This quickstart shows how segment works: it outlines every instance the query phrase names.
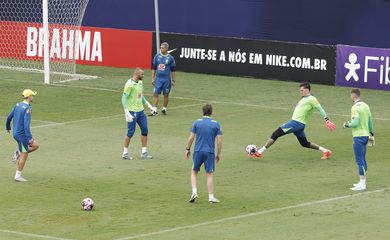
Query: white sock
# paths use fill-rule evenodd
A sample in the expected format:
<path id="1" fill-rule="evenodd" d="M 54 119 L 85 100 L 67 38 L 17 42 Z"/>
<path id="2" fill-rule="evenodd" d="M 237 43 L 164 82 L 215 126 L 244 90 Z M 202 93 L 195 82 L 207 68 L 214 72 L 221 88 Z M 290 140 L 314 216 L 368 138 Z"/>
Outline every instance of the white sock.
<path id="1" fill-rule="evenodd" d="M 146 147 L 142 147 L 141 150 L 142 154 L 143 153 L 147 152 L 147 148 Z"/>
<path id="2" fill-rule="evenodd" d="M 162 110 L 166 110 L 168 108 L 164 107 L 163 106 Z"/>
<path id="3" fill-rule="evenodd" d="M 15 178 L 17 178 L 21 177 L 22 172 L 17 170 L 16 169 Z"/>
<path id="4" fill-rule="evenodd" d="M 213 199 L 214 198 L 214 194 L 213 193 L 209 193 L 209 199 Z"/>
<path id="5" fill-rule="evenodd" d="M 266 149 L 266 147 L 264 146 L 262 147 L 257 151 L 262 154 Z"/>
<path id="6" fill-rule="evenodd" d="M 364 185 L 366 185 L 366 179 L 360 179 L 360 180 L 359 184 Z"/>
<path id="7" fill-rule="evenodd" d="M 192 188 L 192 195 L 197 194 L 197 188 Z"/>
<path id="8" fill-rule="evenodd" d="M 128 148 L 124 147 L 123 152 L 123 154 L 128 154 Z"/>
<path id="9" fill-rule="evenodd" d="M 319 150 L 323 152 L 327 151 L 328 150 L 324 148 L 320 146 L 319 145 Z"/>

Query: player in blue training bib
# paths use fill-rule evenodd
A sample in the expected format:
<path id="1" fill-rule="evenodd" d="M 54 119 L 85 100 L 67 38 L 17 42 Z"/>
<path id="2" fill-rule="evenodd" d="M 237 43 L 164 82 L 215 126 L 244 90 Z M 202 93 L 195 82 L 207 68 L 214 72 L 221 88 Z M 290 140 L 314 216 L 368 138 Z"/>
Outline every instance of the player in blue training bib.
<path id="1" fill-rule="evenodd" d="M 171 87 L 176 85 L 175 76 L 176 64 L 174 59 L 172 55 L 170 55 L 168 51 L 169 47 L 168 43 L 165 42 L 160 45 L 160 53 L 156 54 L 153 60 L 152 69 L 152 83 L 154 86 L 154 90 L 153 107 L 157 110 L 158 100 L 158 96 L 162 93 L 164 97 L 162 112 L 163 116 L 167 114 L 167 108 L 169 99 L 169 95 L 171 91 Z M 157 111 L 152 111 L 150 115 L 151 116 L 157 115 Z"/>
<path id="2" fill-rule="evenodd" d="M 204 164 L 208 183 L 209 203 L 219 203 L 218 199 L 214 197 L 213 191 L 214 187 L 213 174 L 215 170 L 215 159 L 218 163 L 221 160 L 222 136 L 221 128 L 219 123 L 211 119 L 212 107 L 209 103 L 203 106 L 203 118 L 196 120 L 193 124 L 189 138 L 188 138 L 185 156 L 189 159 L 191 146 L 196 136 L 193 158 L 193 163 L 191 175 L 192 194 L 189 202 L 193 203 L 197 197 L 198 199 L 197 188 L 197 175 L 200 170 L 201 165 Z M 215 157 L 215 140 L 217 140 L 217 154 Z"/>

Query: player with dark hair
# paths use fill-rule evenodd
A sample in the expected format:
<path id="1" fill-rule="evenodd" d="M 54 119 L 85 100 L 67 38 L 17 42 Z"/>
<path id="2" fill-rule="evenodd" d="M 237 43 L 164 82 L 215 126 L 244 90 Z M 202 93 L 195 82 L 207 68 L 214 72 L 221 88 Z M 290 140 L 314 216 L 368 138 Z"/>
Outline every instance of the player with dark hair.
<path id="1" fill-rule="evenodd" d="M 214 195 L 214 180 L 213 180 L 215 168 L 215 159 L 217 162 L 221 161 L 222 137 L 222 132 L 219 123 L 211 119 L 212 111 L 212 104 L 206 104 L 202 107 L 203 113 L 203 118 L 196 120 L 193 124 L 190 135 L 187 142 L 185 153 L 185 157 L 189 158 L 191 152 L 190 149 L 196 136 L 196 139 L 193 157 L 193 164 L 191 174 L 192 195 L 191 196 L 189 202 L 194 202 L 198 198 L 197 189 L 197 175 L 200 170 L 201 165 L 204 164 L 207 178 L 207 185 L 209 196 L 209 203 L 216 203 L 220 202 Z M 217 154 L 215 157 L 215 139 L 217 142 Z"/>
<path id="2" fill-rule="evenodd" d="M 169 54 L 168 50 L 169 48 L 169 43 L 163 42 L 160 47 L 160 53 L 156 54 L 153 60 L 152 69 L 152 84 L 154 85 L 154 89 L 153 104 L 154 108 L 151 112 L 150 116 L 158 115 L 157 114 L 158 96 L 162 93 L 164 97 L 162 112 L 163 116 L 167 114 L 167 109 L 171 87 L 176 85 L 175 76 L 176 64 L 173 56 Z"/>
<path id="3" fill-rule="evenodd" d="M 302 147 L 318 150 L 322 151 L 323 155 L 320 159 L 328 159 L 332 155 L 331 151 L 325 148 L 307 140 L 304 130 L 306 124 L 312 113 L 315 109 L 318 110 L 321 115 L 324 119 L 327 127 L 329 131 L 333 131 L 336 129 L 336 125 L 332 123 L 324 110 L 321 106 L 316 97 L 311 94 L 311 87 L 309 83 L 305 82 L 300 84 L 299 88 L 302 98 L 296 106 L 291 120 L 277 128 L 272 134 L 263 147 L 253 150 L 253 152 L 249 153 L 248 157 L 262 157 L 265 150 L 269 148 L 278 138 L 287 134 L 293 133 L 296 137 Z"/>

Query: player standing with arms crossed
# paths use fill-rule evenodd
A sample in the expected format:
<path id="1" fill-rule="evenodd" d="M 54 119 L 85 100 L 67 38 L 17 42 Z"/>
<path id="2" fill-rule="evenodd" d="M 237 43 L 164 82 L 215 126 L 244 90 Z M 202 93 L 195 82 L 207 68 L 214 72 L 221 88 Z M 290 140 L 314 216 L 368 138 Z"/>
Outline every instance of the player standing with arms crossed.
<path id="1" fill-rule="evenodd" d="M 366 153 L 366 145 L 372 146 L 375 144 L 375 140 L 373 130 L 373 125 L 372 118 L 369 106 L 365 103 L 361 101 L 360 96 L 360 89 L 351 89 L 351 98 L 354 104 L 351 109 L 351 122 L 348 121 L 343 124 L 343 128 L 351 128 L 354 142 L 353 147 L 356 164 L 357 164 L 360 178 L 359 182 L 353 185 L 350 189 L 356 191 L 366 190 L 366 174 L 367 170 Z"/>
<path id="2" fill-rule="evenodd" d="M 32 136 L 30 129 L 31 115 L 32 108 L 30 104 L 33 102 L 33 98 L 37 93 L 29 89 L 25 89 L 22 94 L 24 100 L 20 103 L 16 104 L 9 114 L 6 121 L 6 129 L 9 133 L 11 130 L 11 122 L 13 119 L 13 136 L 15 140 L 18 144 L 18 150 L 16 150 L 12 159 L 14 163 L 18 163 L 17 169 L 15 175 L 14 180 L 18 182 L 23 182 L 27 181 L 22 175 L 23 170 L 29 153 L 33 152 L 39 148 L 39 146 Z"/>
<path id="3" fill-rule="evenodd" d="M 336 129 L 336 125 L 331 122 L 328 117 L 326 113 L 319 103 L 316 97 L 311 94 L 311 87 L 309 83 L 306 82 L 299 85 L 302 98 L 297 104 L 293 113 L 292 119 L 275 130 L 267 141 L 264 146 L 258 149 L 255 149 L 247 156 L 252 157 L 262 157 L 265 150 L 267 149 L 280 137 L 287 134 L 293 133 L 296 137 L 302 147 L 309 148 L 322 151 L 323 155 L 320 159 L 326 159 L 333 155 L 331 151 L 325 148 L 314 143 L 308 141 L 304 132 L 305 126 L 314 109 L 318 110 L 321 115 L 325 120 L 326 126 L 329 131 L 333 131 Z"/>
<path id="4" fill-rule="evenodd" d="M 169 94 L 171 90 L 171 86 L 176 86 L 175 76 L 176 64 L 174 58 L 168 52 L 169 46 L 167 42 L 163 42 L 160 47 L 160 53 L 156 54 L 153 60 L 152 69 L 152 84 L 154 85 L 154 89 L 153 104 L 154 108 L 149 116 L 157 115 L 158 96 L 163 92 L 163 103 L 162 114 L 165 115 L 167 114 L 167 109 L 169 98 Z"/>

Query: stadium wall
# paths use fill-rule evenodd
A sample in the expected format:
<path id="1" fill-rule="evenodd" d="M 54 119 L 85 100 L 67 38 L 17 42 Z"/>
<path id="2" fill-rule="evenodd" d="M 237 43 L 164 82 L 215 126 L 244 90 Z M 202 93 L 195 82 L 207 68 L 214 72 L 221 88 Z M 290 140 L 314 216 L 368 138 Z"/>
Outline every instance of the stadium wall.
<path id="1" fill-rule="evenodd" d="M 390 0 L 375 0 L 371 1 L 361 0 L 297 0 L 293 1 L 279 0 L 204 0 L 190 1 L 176 0 L 160 1 L 159 7 L 160 13 L 160 31 L 169 32 L 200 35 L 286 41 L 326 44 L 330 45 L 343 44 L 372 47 L 390 48 L 390 31 L 387 31 L 390 20 Z M 103 28 L 128 29 L 132 30 L 155 31 L 153 1 L 101 0 L 94 0 L 89 2 L 82 25 Z"/>
<path id="2" fill-rule="evenodd" d="M 266 41 L 230 38 L 190 35 L 166 33 L 161 33 L 161 41 L 166 41 L 170 44 L 171 54 L 175 59 L 179 70 L 182 71 L 234 76 L 249 76 L 267 79 L 275 79 L 301 82 L 306 81 L 323 84 L 334 85 L 335 81 L 335 73 L 336 51 L 335 46 L 314 44 L 304 44 L 288 42 Z"/>

